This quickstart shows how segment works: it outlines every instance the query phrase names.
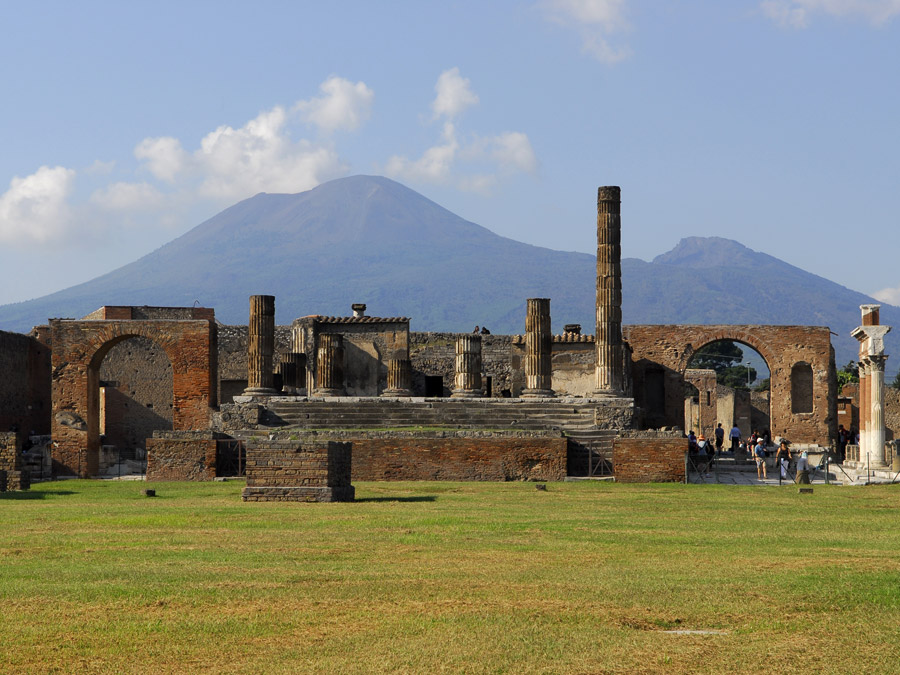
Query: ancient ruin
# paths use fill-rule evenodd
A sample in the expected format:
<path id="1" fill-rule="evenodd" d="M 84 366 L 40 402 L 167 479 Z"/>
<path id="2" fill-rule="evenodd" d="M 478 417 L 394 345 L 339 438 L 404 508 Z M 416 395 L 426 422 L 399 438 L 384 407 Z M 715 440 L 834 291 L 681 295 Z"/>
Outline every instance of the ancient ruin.
<path id="1" fill-rule="evenodd" d="M 596 333 L 588 336 L 576 323 L 553 335 L 549 298 L 526 299 L 522 335 L 411 332 L 409 317 L 368 317 L 365 304 L 353 303 L 350 317 L 304 316 L 287 326 L 275 325 L 275 297 L 251 295 L 248 326 L 219 325 L 211 308 L 105 307 L 79 320 L 54 319 L 28 336 L 0 332 L 0 359 L 9 375 L 0 386 L 0 422 L 11 430 L 0 445 L 0 475 L 8 485 L 27 486 L 27 468 L 14 449 L 27 440 L 53 462 L 36 461 L 35 480 L 65 475 L 95 476 L 124 463 L 105 460 L 119 445 L 140 444 L 147 478 L 157 480 L 210 480 L 223 475 L 247 475 L 246 500 L 352 500 L 351 480 L 559 480 L 569 476 L 613 476 L 620 481 L 685 480 L 685 420 L 711 436 L 729 394 L 731 422 L 750 427 L 751 408 L 763 416 L 773 435 L 818 452 L 834 446 L 839 414 L 853 414 L 853 402 L 838 402 L 833 351 L 828 327 L 739 325 L 627 325 L 622 322 L 621 251 L 621 190 L 612 186 L 597 189 Z M 885 420 L 883 336 L 890 328 L 878 325 L 878 306 L 864 306 L 862 325 L 853 332 L 860 342 L 860 447 L 854 461 L 882 467 L 887 463 Z M 722 392 L 714 372 L 688 368 L 699 348 L 726 339 L 756 349 L 770 370 L 769 400 L 754 403 L 748 393 Z M 685 381 L 697 387 L 696 410 L 685 402 Z M 141 394 L 142 380 L 156 383 L 152 394 Z"/>

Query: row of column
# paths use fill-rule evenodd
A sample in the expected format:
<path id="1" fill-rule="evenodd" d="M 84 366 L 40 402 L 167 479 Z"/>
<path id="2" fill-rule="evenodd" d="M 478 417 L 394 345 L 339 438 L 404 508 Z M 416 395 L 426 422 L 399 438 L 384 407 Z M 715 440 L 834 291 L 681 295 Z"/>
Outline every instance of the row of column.
<path id="1" fill-rule="evenodd" d="M 248 329 L 248 385 L 243 394 L 254 396 L 273 395 L 277 393 L 274 388 L 273 363 L 275 348 L 275 297 L 268 295 L 250 296 L 250 309 Z M 345 393 L 343 368 L 344 356 L 342 334 L 319 334 L 316 358 L 316 375 L 314 395 L 339 396 Z M 284 392 L 297 394 L 306 388 L 305 375 L 307 369 L 306 354 L 293 352 L 282 356 L 278 369 L 282 377 Z M 410 367 L 409 359 L 400 357 L 388 359 L 387 387 L 382 396 L 411 396 Z"/>

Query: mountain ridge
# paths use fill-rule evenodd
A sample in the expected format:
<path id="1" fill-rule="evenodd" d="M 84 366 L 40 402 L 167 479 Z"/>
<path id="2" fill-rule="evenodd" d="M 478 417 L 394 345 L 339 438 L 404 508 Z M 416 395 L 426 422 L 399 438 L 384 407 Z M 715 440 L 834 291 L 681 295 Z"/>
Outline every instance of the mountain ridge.
<path id="1" fill-rule="evenodd" d="M 476 324 L 488 326 L 495 333 L 523 333 L 526 297 L 549 297 L 556 332 L 566 323 L 582 323 L 585 332 L 593 332 L 596 263 L 594 255 L 551 250 L 506 238 L 460 217 L 409 188 L 381 176 L 354 176 L 329 182 L 297 195 L 259 193 L 226 209 L 149 254 L 90 281 L 32 300 L 0 307 L 0 329 L 24 332 L 54 316 L 82 316 L 104 304 L 186 306 L 197 303 L 214 308 L 220 322 L 241 324 L 247 322 L 248 296 L 262 293 L 276 296 L 276 320 L 281 324 L 307 314 L 346 315 L 352 302 L 366 302 L 372 315 L 411 317 L 413 330 L 467 331 Z M 622 259 L 624 323 L 827 324 L 834 332 L 839 364 L 855 357 L 855 342 L 848 334 L 859 322 L 858 305 L 877 301 L 734 241 L 716 237 L 685 237 L 671 250 L 648 262 L 633 258 Z M 884 324 L 900 324 L 900 309 L 881 303 Z"/>

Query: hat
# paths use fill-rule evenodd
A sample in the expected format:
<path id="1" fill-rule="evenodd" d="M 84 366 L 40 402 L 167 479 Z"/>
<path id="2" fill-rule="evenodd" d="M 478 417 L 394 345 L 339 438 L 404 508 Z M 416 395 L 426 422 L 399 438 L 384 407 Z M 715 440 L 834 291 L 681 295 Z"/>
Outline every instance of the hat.
<path id="1" fill-rule="evenodd" d="M 705 440 L 705 436 L 702 434 L 700 434 L 698 438 L 698 440 Z"/>

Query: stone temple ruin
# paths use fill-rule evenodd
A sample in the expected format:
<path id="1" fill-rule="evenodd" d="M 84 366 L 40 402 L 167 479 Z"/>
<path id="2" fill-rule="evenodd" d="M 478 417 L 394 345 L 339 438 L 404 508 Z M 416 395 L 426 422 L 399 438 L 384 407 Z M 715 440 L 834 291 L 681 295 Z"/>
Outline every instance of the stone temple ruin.
<path id="1" fill-rule="evenodd" d="M 620 189 L 614 186 L 598 189 L 596 334 L 583 334 L 577 324 L 553 334 L 550 298 L 527 299 L 523 335 L 411 333 L 409 317 L 368 317 L 365 304 L 353 304 L 351 317 L 304 316 L 287 326 L 276 326 L 274 296 L 251 296 L 248 326 L 225 326 L 215 320 L 214 309 L 105 306 L 80 320 L 54 319 L 26 335 L 0 332 L 0 363 L 6 376 L 0 387 L 0 443 L 0 488 L 26 488 L 30 479 L 146 472 L 147 480 L 211 480 L 220 476 L 246 475 L 245 500 L 352 500 L 354 480 L 559 480 L 573 476 L 613 476 L 620 481 L 678 481 L 686 479 L 685 380 L 698 387 L 697 429 L 711 438 L 721 400 L 713 372 L 688 369 L 696 350 L 718 340 L 731 340 L 753 348 L 765 359 L 771 374 L 767 422 L 772 434 L 816 453 L 834 447 L 839 413 L 833 350 L 828 327 L 736 325 L 622 325 Z M 849 461 L 884 470 L 893 459 L 885 434 L 882 337 L 889 328 L 878 325 L 878 306 L 864 306 L 862 325 L 853 333 L 860 341 L 862 372 L 859 399 L 861 445 L 850 450 Z M 746 436 L 752 421 L 734 405 L 729 411 Z"/>

